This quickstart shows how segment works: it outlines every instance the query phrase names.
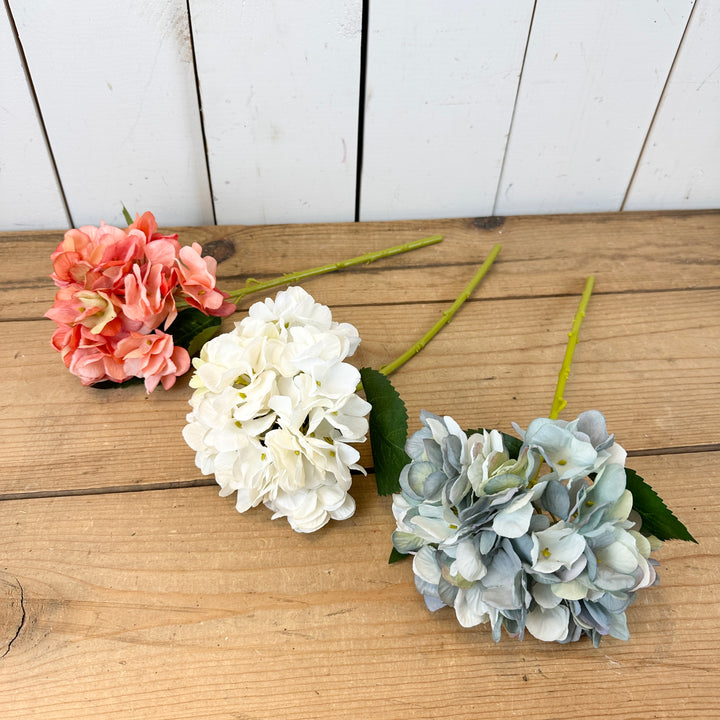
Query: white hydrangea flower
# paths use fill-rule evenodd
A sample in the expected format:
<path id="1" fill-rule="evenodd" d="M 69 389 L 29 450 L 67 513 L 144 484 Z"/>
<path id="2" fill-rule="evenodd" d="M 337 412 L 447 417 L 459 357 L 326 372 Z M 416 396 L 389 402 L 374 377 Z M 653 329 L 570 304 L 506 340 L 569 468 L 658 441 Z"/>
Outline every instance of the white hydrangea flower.
<path id="1" fill-rule="evenodd" d="M 273 298 L 252 305 L 246 318 L 237 323 L 234 330 L 208 341 L 194 362 L 195 372 L 189 384 L 195 389 L 183 436 L 190 447 L 196 451 L 196 466 L 205 474 L 214 474 L 224 496 L 237 492 L 236 510 L 243 512 L 262 503 L 273 511 L 273 518 L 284 517 L 297 532 L 313 532 L 332 519 L 341 520 L 352 516 L 356 505 L 349 494 L 352 470 L 364 471 L 358 463 L 359 452 L 349 444 L 365 441 L 370 405 L 354 393 L 361 379 L 358 369 L 343 361 L 354 352 L 360 341 L 357 330 L 350 324 L 333 322 L 330 309 L 318 303 L 301 287 L 290 287 Z"/>

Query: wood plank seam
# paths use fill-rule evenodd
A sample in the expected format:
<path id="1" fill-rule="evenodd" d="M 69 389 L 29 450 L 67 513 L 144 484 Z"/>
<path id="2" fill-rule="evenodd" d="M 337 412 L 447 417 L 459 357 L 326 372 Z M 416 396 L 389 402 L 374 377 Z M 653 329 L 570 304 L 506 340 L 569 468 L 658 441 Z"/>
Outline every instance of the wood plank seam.
<path id="1" fill-rule="evenodd" d="M 369 6 L 370 0 L 362 0 L 359 80 L 357 141 L 356 162 L 355 198 L 354 219 L 356 223 L 360 222 L 360 217 L 364 139 L 364 128 L 367 82 L 367 57 L 369 22 Z"/>
<path id="2" fill-rule="evenodd" d="M 26 55 L 9 2 L 5 1 L 5 7 L 17 50 L 23 69 L 31 100 L 34 107 L 40 129 L 45 145 L 52 170 L 54 174 L 59 194 L 67 219 L 68 227 L 74 227 L 74 223 L 60 175 L 54 152 L 50 142 L 44 118 L 41 109 L 33 79 L 29 69 Z"/>
<path id="3" fill-rule="evenodd" d="M 699 2 L 695 2 L 692 6 L 679 43 L 677 47 L 655 109 L 647 129 L 646 134 L 639 152 L 621 204 L 619 210 L 624 211 L 627 201 L 644 154 L 655 123 L 663 103 L 663 101 L 679 55 L 684 43 L 694 13 Z"/>
<path id="4" fill-rule="evenodd" d="M 102 487 L 74 488 L 59 490 L 50 490 L 0 494 L 0 502 L 6 501 L 21 500 L 43 499 L 61 497 L 72 497 L 143 492 L 149 491 L 172 490 L 201 487 L 210 487 L 216 484 L 214 478 L 201 477 L 195 480 L 183 481 L 150 483 L 145 485 L 122 485 Z"/>
<path id="5" fill-rule="evenodd" d="M 203 112 L 202 99 L 198 71 L 191 11 L 190 4 L 190 0 L 186 0 L 186 6 L 190 52 L 194 76 L 200 129 L 208 183 L 213 224 L 217 226 L 217 218 L 215 206 L 215 197 L 213 191 L 213 179 L 211 174 L 206 131 Z"/>
<path id="6" fill-rule="evenodd" d="M 141 485 L 123 485 L 99 487 L 75 488 L 21 492 L 0 493 L 0 502 L 7 501 L 102 495 L 185 489 L 189 488 L 212 487 L 216 484 L 213 477 L 200 477 L 195 479 L 187 481 L 160 482 Z M 630 458 L 637 457 L 648 457 L 715 452 L 720 452 L 720 443 L 692 446 L 685 446 L 628 450 L 626 455 Z M 369 465 L 365 467 L 368 477 L 374 475 L 374 466 Z M 357 480 L 365 476 L 353 471 L 353 478 Z"/>
<path id="7" fill-rule="evenodd" d="M 512 133 L 523 77 L 533 26 L 537 4 L 537 0 L 534 1 L 532 11 L 520 69 L 511 116 L 507 132 L 507 139 L 509 139 Z M 502 185 L 508 151 L 508 142 L 506 141 L 496 187 L 492 208 L 492 216 L 495 217 L 498 204 L 498 200 Z"/>

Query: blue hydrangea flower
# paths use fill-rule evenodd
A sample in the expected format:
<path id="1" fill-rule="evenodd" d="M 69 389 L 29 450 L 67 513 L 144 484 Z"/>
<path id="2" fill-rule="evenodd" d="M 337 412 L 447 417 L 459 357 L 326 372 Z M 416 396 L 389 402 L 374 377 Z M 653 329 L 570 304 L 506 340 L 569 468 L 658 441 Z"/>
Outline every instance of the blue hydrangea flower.
<path id="1" fill-rule="evenodd" d="M 406 451 L 411 460 L 400 476 L 401 492 L 392 498 L 397 527 L 392 540 L 398 552 L 413 554 L 414 583 L 431 611 L 450 606 L 465 628 L 489 622 L 494 640 L 500 640 L 502 628 L 521 639 L 526 631 L 544 641 L 572 642 L 587 634 L 596 645 L 605 634 L 627 640 L 628 634 L 625 612 L 638 590 L 656 583 L 655 562 L 648 556 L 657 543 L 636 531 L 630 517 L 633 499 L 625 486 L 624 451 L 607 432 L 603 415 L 592 410 L 569 422 L 538 418 L 520 433 L 523 443 L 517 458 L 511 457 L 498 430 L 466 436 L 452 418 L 421 413 L 422 428 L 407 440 Z"/>

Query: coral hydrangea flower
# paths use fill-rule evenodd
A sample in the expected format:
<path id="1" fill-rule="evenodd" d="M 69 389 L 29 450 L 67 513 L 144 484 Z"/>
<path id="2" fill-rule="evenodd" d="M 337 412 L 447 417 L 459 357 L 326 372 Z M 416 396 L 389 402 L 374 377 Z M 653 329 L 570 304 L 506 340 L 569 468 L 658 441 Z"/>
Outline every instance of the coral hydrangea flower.
<path id="1" fill-rule="evenodd" d="M 190 367 L 190 360 L 187 351 L 180 347 L 174 346 L 171 336 L 157 329 L 154 333 L 145 335 L 134 332 L 117 343 L 116 355 L 123 365 L 124 370 L 132 376 L 143 378 L 148 392 L 152 392 L 160 381 L 166 390 L 173 386 L 177 377 L 187 372 Z"/>
<path id="2" fill-rule="evenodd" d="M 364 441 L 369 426 L 366 418 L 371 406 L 355 394 L 360 378 L 358 370 L 343 360 L 356 350 L 360 339 L 354 326 L 333 321 L 329 308 L 318 303 L 301 287 L 292 287 L 275 297 L 253 305 L 233 331 L 209 340 L 193 363 L 196 370 L 189 384 L 195 389 L 183 434 L 186 441 L 196 453 L 196 464 L 204 474 L 214 474 L 222 495 L 236 494 L 236 508 L 240 513 L 262 503 L 274 512 L 273 518 L 285 517 L 296 532 L 314 532 L 332 519 L 341 520 L 354 514 L 355 504 L 349 493 L 352 469 L 364 472 L 358 463 L 359 453 L 351 444 Z"/>
<path id="3" fill-rule="evenodd" d="M 206 314 L 224 317 L 235 311 L 235 306 L 227 301 L 228 295 L 215 287 L 216 260 L 201 257 L 201 247 L 196 243 L 189 247 L 181 247 L 176 236 L 158 233 L 156 219 L 147 211 L 125 230 L 103 223 L 98 227 L 86 226 L 68 231 L 52 255 L 53 269 L 52 277 L 58 289 L 53 307 L 45 314 L 59 326 L 53 335 L 52 346 L 62 354 L 65 365 L 87 386 L 106 380 L 120 383 L 133 377 L 143 378 L 149 393 L 161 382 L 164 388 L 170 388 L 177 378 L 189 369 L 190 359 L 184 348 L 174 346 L 171 336 L 157 329 L 162 325 L 167 330 L 177 316 L 176 298 L 180 298 Z"/>
<path id="4" fill-rule="evenodd" d="M 201 257 L 202 247 L 197 243 L 193 243 L 192 246 L 181 247 L 177 259 L 177 270 L 179 281 L 187 302 L 191 305 L 207 313 L 223 317 L 231 314 L 235 311 L 235 306 L 225 301 L 227 294 L 217 290 L 215 286 L 215 281 L 217 262 L 214 257 Z"/>

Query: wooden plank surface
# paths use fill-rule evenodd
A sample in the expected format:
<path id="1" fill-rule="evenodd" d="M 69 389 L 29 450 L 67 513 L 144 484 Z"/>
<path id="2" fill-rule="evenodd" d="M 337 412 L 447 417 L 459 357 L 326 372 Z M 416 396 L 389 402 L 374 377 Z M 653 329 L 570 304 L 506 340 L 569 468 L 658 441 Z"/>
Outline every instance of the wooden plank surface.
<path id="1" fill-rule="evenodd" d="M 301 4 L 290 0 L 252 0 L 240 3 L 230 0 L 195 0 L 189 3 L 207 147 L 217 219 L 219 224 L 242 223 L 333 222 L 354 220 L 362 10 L 360 0 L 325 0 Z"/>
<path id="2" fill-rule="evenodd" d="M 360 220 L 393 220 L 443 215 L 451 217 L 492 213 L 534 4 L 526 0 L 509 3 L 478 3 L 471 0 L 456 1 L 450 14 L 445 3 L 434 0 L 418 0 L 412 4 L 411 14 L 403 3 L 374 3 L 369 7 L 367 38 L 367 65 L 360 206 Z"/>
<path id="3" fill-rule="evenodd" d="M 662 3 L 646 0 L 629 3 L 619 0 L 593 0 L 581 3 L 563 0 L 537 4 L 494 214 L 517 214 L 619 211 L 695 0 L 674 0 Z"/>
<path id="4" fill-rule="evenodd" d="M 146 396 L 142 387 L 104 392 L 82 387 L 48 346 L 51 323 L 41 317 L 53 297 L 47 260 L 61 233 L 0 235 L 0 324 L 5 338 L 0 350 L 0 456 L 4 468 L 0 497 L 0 707 L 3 718 L 281 718 L 435 718 L 449 713 L 460 720 L 543 717 L 570 720 L 581 717 L 695 720 L 720 716 L 720 627 L 718 537 L 720 358 L 720 212 L 459 220 L 321 226 L 184 228 L 182 242 L 201 240 L 220 257 L 224 286 L 439 232 L 447 237 L 443 244 L 378 264 L 308 281 L 304 287 L 333 308 L 334 318 L 356 324 L 363 340 L 354 362 L 376 366 L 401 352 L 435 320 L 497 240 L 505 245 L 497 265 L 449 326 L 393 378 L 409 409 L 411 431 L 421 408 L 453 415 L 464 426 L 497 426 L 505 430 L 548 412 L 569 327 L 586 274 L 598 277 L 566 392 L 568 418 L 593 406 L 605 412 L 610 428 L 632 456 L 628 463 L 645 477 L 683 520 L 701 544 L 667 543 L 659 552 L 661 584 L 642 593 L 628 611 L 631 640 L 558 646 L 506 638 L 495 646 L 486 628 L 462 629 L 449 611 L 430 614 L 413 585 L 410 565 L 386 565 L 393 523 L 389 499 L 376 496 L 373 477 L 354 477 L 355 517 L 309 536 L 297 535 L 263 508 L 239 516 L 210 478 L 202 478 L 180 436 L 190 392 L 185 378 L 170 391 Z M 372 464 L 367 445 L 362 446 L 362 463 Z"/>
<path id="5" fill-rule="evenodd" d="M 90 7 L 82 3 L 8 1 L 27 60 L 73 222 L 77 225 L 98 224 L 98 207 L 107 223 L 122 224 L 122 203 L 133 209 L 149 203 L 160 214 L 173 218 L 172 223 L 207 224 L 214 222 L 196 87 L 186 2 L 182 0 L 129 0 L 120 4 L 111 0 L 96 0 Z"/>
<path id="6" fill-rule="evenodd" d="M 646 144 L 624 207 L 628 210 L 653 210 L 669 206 L 685 209 L 717 207 L 720 200 L 720 59 L 720 3 L 699 0 L 695 7 Z"/>
<path id="7" fill-rule="evenodd" d="M 309 537 L 297 535 L 283 522 L 270 522 L 264 508 L 238 517 L 230 498 L 219 499 L 212 488 L 2 502 L 0 589 L 6 638 L 23 625 L 0 665 L 3 682 L 0 706 L 6 719 L 135 716 L 146 718 L 328 718 L 437 718 L 448 705 L 459 720 L 541 717 L 574 720 L 578 717 L 637 718 L 711 718 L 720 710 L 717 639 L 720 635 L 718 540 L 715 453 L 637 459 L 636 465 L 687 521 L 701 546 L 671 543 L 659 552 L 661 585 L 644 592 L 628 612 L 631 641 L 605 640 L 597 651 L 586 643 L 561 646 L 505 638 L 496 646 L 486 628 L 461 629 L 450 612 L 429 613 L 414 587 L 409 563 L 388 566 L 389 534 L 394 527 L 388 499 L 376 497 L 370 477 L 357 485 L 357 516 Z M 699 478 L 691 488 L 676 482 L 677 476 Z"/>
<path id="8" fill-rule="evenodd" d="M 63 204 L 62 197 L 21 57 L 7 10 L 7 4 L 0 8 L 0 94 L 1 100 L 0 115 L 0 229 L 7 230 L 40 229 L 63 227 L 68 226 L 68 218 Z"/>
<path id="9" fill-rule="evenodd" d="M 181 228 L 165 228 L 179 233 L 182 244 L 200 243 L 219 260 L 218 275 L 220 287 L 231 289 L 243 286 L 247 278 L 267 279 L 289 271 L 301 270 L 436 234 L 444 236 L 443 243 L 367 266 L 311 280 L 308 287 L 323 288 L 324 301 L 332 306 L 397 302 L 399 292 L 403 301 L 452 301 L 496 242 L 504 246 L 497 262 L 503 273 L 492 273 L 483 281 L 482 298 L 550 297 L 581 292 L 585 273 L 593 272 L 598 280 L 597 293 L 679 290 L 717 286 L 718 238 L 720 234 L 720 211 L 519 217 L 482 217 L 465 219 L 309 225 Z M 0 261 L 7 279 L 0 283 L 0 319 L 40 319 L 52 302 L 56 288 L 47 280 L 52 267 L 48 257 L 62 239 L 62 232 L 32 233 L 0 233 Z M 259 298 L 250 296 L 243 307 Z M 439 272 L 428 273 L 430 266 Z"/>

